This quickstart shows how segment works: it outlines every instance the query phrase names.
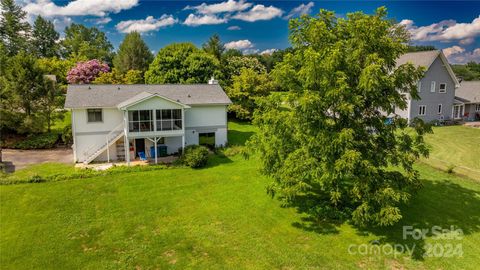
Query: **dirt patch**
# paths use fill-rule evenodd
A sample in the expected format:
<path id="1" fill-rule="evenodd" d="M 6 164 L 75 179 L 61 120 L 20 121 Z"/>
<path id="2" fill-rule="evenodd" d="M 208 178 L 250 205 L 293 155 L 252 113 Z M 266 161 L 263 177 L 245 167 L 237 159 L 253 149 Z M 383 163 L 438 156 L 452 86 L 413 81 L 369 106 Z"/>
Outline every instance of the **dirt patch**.
<path id="1" fill-rule="evenodd" d="M 2 149 L 2 156 L 3 160 L 7 166 L 7 172 L 12 172 L 24 168 L 29 165 L 34 164 L 53 162 L 65 163 L 68 164 L 73 163 L 73 152 L 71 148 L 55 148 L 57 149 L 41 150 L 24 150 Z"/>

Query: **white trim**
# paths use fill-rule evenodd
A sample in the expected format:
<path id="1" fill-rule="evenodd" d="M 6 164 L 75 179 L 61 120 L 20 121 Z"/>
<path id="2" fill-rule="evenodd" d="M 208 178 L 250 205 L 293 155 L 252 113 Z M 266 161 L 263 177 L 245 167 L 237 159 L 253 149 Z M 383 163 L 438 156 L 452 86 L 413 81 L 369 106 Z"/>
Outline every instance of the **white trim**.
<path id="1" fill-rule="evenodd" d="M 439 86 L 439 91 L 437 92 L 442 93 L 446 93 L 447 87 L 447 83 L 440 83 Z M 443 90 L 442 91 L 442 87 L 440 86 L 444 85 L 445 86 Z"/>
<path id="2" fill-rule="evenodd" d="M 73 155 L 74 163 L 78 162 L 77 161 L 77 147 L 76 140 L 75 123 L 75 110 L 71 109 L 71 124 L 72 128 L 73 146 L 72 144 L 73 151 Z"/>
<path id="3" fill-rule="evenodd" d="M 441 49 L 439 54 L 443 63 L 447 70 L 455 85 L 455 88 L 458 88 L 460 85 L 459 81 L 457 80 L 456 76 L 451 67 L 449 63 L 442 50 Z"/>
<path id="4" fill-rule="evenodd" d="M 431 81 L 430 89 L 430 93 L 431 91 L 432 93 L 436 91 L 436 81 Z"/>
<path id="5" fill-rule="evenodd" d="M 463 119 L 464 111 L 464 104 L 457 104 L 459 105 L 454 105 L 452 108 L 452 118 L 457 119 Z M 458 114 L 459 112 L 458 118 L 457 115 L 455 113 L 455 108 L 458 107 L 459 107 Z"/>
<path id="6" fill-rule="evenodd" d="M 426 105 L 419 105 L 418 110 L 419 108 L 418 113 L 419 116 L 424 116 L 426 115 L 426 111 L 427 107 Z M 423 109 L 423 114 L 422 111 L 422 107 Z"/>
<path id="7" fill-rule="evenodd" d="M 117 107 L 121 110 L 126 110 L 130 107 L 145 101 L 154 97 L 158 97 L 165 100 L 178 105 L 185 108 L 190 108 L 190 106 L 171 99 L 158 94 L 153 94 L 147 93 L 151 95 L 149 95 L 145 97 L 135 101 L 134 102 L 125 104 L 126 101 L 123 102 L 119 104 L 118 105 Z"/>

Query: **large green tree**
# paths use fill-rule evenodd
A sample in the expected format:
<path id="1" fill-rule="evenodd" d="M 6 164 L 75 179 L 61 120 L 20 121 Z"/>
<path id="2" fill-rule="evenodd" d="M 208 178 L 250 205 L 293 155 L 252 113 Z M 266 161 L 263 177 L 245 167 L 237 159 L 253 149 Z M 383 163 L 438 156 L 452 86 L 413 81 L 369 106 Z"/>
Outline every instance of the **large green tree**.
<path id="1" fill-rule="evenodd" d="M 32 34 L 32 39 L 33 51 L 35 51 L 39 57 L 50 57 L 59 56 L 59 48 L 58 44 L 59 38 L 59 33 L 55 31 L 54 24 L 50 21 L 46 20 L 40 16 L 38 16 L 34 23 Z"/>
<path id="2" fill-rule="evenodd" d="M 44 71 L 37 65 L 35 57 L 22 51 L 9 60 L 8 66 L 3 75 L 4 81 L 2 84 L 2 94 L 1 107 L 2 118 L 0 122 L 0 128 L 4 130 L 7 129 L 13 129 L 20 133 L 35 133 L 43 131 L 45 126 L 44 118 L 38 113 L 42 106 L 41 101 L 45 95 L 45 82 Z"/>
<path id="3" fill-rule="evenodd" d="M 256 108 L 256 100 L 260 97 L 268 96 L 273 89 L 274 89 L 272 81 L 266 72 L 259 72 L 256 70 L 249 68 L 242 68 L 239 75 L 233 76 L 231 86 L 226 88 L 227 95 L 229 96 L 233 103 L 229 107 L 229 111 L 235 114 L 236 119 L 251 120 L 253 113 Z"/>
<path id="4" fill-rule="evenodd" d="M 199 49 L 190 43 L 173 43 L 161 49 L 145 74 L 145 82 L 149 84 L 162 83 L 205 83 L 213 76 L 217 77 L 218 73 L 219 63 L 215 57 Z"/>
<path id="5" fill-rule="evenodd" d="M 206 43 L 204 43 L 202 47 L 204 51 L 214 56 L 220 61 L 223 53 L 225 49 L 223 43 L 222 43 L 218 34 L 213 34 Z"/>
<path id="6" fill-rule="evenodd" d="M 16 5 L 14 0 L 1 0 L 0 3 L 1 12 L 0 21 L 0 41 L 5 45 L 6 52 L 9 56 L 13 56 L 22 50 L 27 50 L 28 46 L 28 39 L 31 29 L 30 25 L 25 21 L 26 16 L 26 12 L 18 5 Z"/>
<path id="7" fill-rule="evenodd" d="M 65 38 L 62 42 L 64 49 L 63 56 L 66 58 L 75 58 L 98 59 L 110 64 L 114 55 L 112 45 L 104 33 L 95 27 L 89 28 L 83 25 L 74 23 L 65 28 Z"/>
<path id="8" fill-rule="evenodd" d="M 388 120 L 386 115 L 394 114 L 395 108 L 407 108 L 406 95 L 418 98 L 416 83 L 423 74 L 422 69 L 409 64 L 396 67 L 396 59 L 407 50 L 408 36 L 405 29 L 388 20 L 385 8 L 379 8 L 372 16 L 360 12 L 350 13 L 344 18 L 338 18 L 331 12 L 323 10 L 315 17 L 305 16 L 290 21 L 290 39 L 295 50 L 285 56 L 283 62 L 277 64 L 273 72 L 289 93 L 272 95 L 260 102 L 260 109 L 254 113 L 254 124 L 260 129 L 249 144 L 252 150 L 258 152 L 261 158 L 262 172 L 274 180 L 267 190 L 286 202 L 299 206 L 308 213 L 319 218 L 338 218 L 351 217 L 355 224 L 391 225 L 403 218 L 399 206 L 409 201 L 413 191 L 421 186 L 418 173 L 413 167 L 415 159 L 428 154 L 422 135 L 430 129 L 419 120 L 413 121 L 414 129 L 408 130 L 406 120 L 396 117 Z"/>
<path id="9" fill-rule="evenodd" d="M 258 73 L 265 73 L 266 69 L 264 65 L 255 57 L 243 56 L 232 56 L 228 57 L 224 57 L 221 67 L 222 73 L 220 79 L 223 86 L 227 88 L 232 85 L 233 81 L 232 80 L 233 76 L 239 75 L 244 68 L 252 70 Z"/>
<path id="10" fill-rule="evenodd" d="M 130 70 L 139 70 L 145 72 L 148 68 L 153 59 L 153 55 L 147 45 L 143 40 L 138 32 L 131 32 L 125 36 L 124 40 L 120 45 L 119 49 L 113 61 L 114 66 L 119 72 L 123 74 Z"/>

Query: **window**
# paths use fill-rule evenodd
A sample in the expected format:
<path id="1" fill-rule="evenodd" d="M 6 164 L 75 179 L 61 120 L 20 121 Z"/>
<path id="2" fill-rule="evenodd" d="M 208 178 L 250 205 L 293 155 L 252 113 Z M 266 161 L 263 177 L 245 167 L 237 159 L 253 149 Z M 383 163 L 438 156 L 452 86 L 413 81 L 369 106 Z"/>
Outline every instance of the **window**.
<path id="1" fill-rule="evenodd" d="M 180 130 L 182 129 L 182 113 L 181 109 L 165 109 L 161 110 L 156 110 L 156 130 L 159 131 Z"/>
<path id="2" fill-rule="evenodd" d="M 446 93 L 446 83 L 441 83 L 439 86 L 439 93 Z"/>
<path id="3" fill-rule="evenodd" d="M 453 115 L 454 119 L 461 119 L 463 116 L 464 110 L 464 106 L 462 105 L 454 105 L 453 110 Z"/>
<path id="4" fill-rule="evenodd" d="M 480 104 L 476 104 L 475 110 L 476 112 L 480 112 Z"/>
<path id="5" fill-rule="evenodd" d="M 434 81 L 431 82 L 431 87 L 430 91 L 433 92 L 435 92 L 436 84 L 436 82 Z"/>
<path id="6" fill-rule="evenodd" d="M 438 104 L 438 114 L 442 114 L 442 104 Z"/>
<path id="7" fill-rule="evenodd" d="M 420 94 L 421 90 L 422 84 L 420 80 L 417 84 L 417 90 Z"/>
<path id="8" fill-rule="evenodd" d="M 140 132 L 153 131 L 153 119 L 152 110 L 139 110 L 135 111 L 129 111 L 129 131 L 132 132 Z"/>
<path id="9" fill-rule="evenodd" d="M 426 106 L 424 105 L 420 105 L 419 108 L 419 113 L 418 115 L 422 116 L 426 114 Z"/>
<path id="10" fill-rule="evenodd" d="M 88 123 L 101 122 L 103 121 L 102 116 L 102 109 L 87 109 L 87 119 Z"/>

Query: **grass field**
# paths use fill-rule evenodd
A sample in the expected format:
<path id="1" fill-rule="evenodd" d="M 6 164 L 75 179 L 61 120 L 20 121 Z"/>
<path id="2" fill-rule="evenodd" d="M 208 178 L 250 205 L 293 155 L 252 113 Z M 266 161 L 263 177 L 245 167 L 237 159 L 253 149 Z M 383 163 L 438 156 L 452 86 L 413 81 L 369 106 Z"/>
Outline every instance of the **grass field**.
<path id="1" fill-rule="evenodd" d="M 449 168 L 453 168 L 454 172 L 473 178 L 480 181 L 480 129 L 462 126 L 451 126 L 447 127 L 438 127 L 434 128 L 434 133 L 426 136 L 426 141 L 431 147 L 431 153 L 429 158 L 422 161 L 439 169 L 446 170 Z"/>
<path id="2" fill-rule="evenodd" d="M 258 174 L 258 159 L 245 160 L 237 155 L 229 157 L 214 156 L 205 169 L 176 168 L 132 173 L 122 173 L 83 179 L 46 183 L 0 186 L 0 263 L 3 269 L 163 269 L 167 268 L 220 269 L 270 269 L 274 268 L 297 269 L 311 268 L 322 269 L 476 269 L 480 261 L 480 186 L 477 182 L 441 172 L 421 163 L 416 167 L 421 171 L 424 187 L 403 210 L 404 217 L 400 223 L 392 227 L 379 229 L 357 228 L 347 223 L 334 224 L 313 220 L 296 209 L 281 207 L 278 201 L 267 196 L 265 189 L 268 180 Z M 406 225 L 428 230 L 435 225 L 445 228 L 456 226 L 463 230 L 464 236 L 461 240 L 438 239 L 429 234 L 424 240 L 402 239 L 402 227 Z M 229 127 L 230 143 L 241 144 L 255 131 L 249 124 L 231 123 Z M 421 257 L 433 247 L 448 249 L 448 244 L 461 245 L 463 257 Z M 373 248 L 380 247 L 387 253 L 393 245 L 415 249 L 412 253 L 399 251 L 397 255 L 362 253 L 361 247 Z M 55 165 L 32 169 L 41 174 L 55 174 Z M 371 244 L 371 240 L 379 240 L 380 246 Z M 20 173 L 28 176 L 30 168 Z M 60 167 L 71 172 L 72 167 Z"/>

